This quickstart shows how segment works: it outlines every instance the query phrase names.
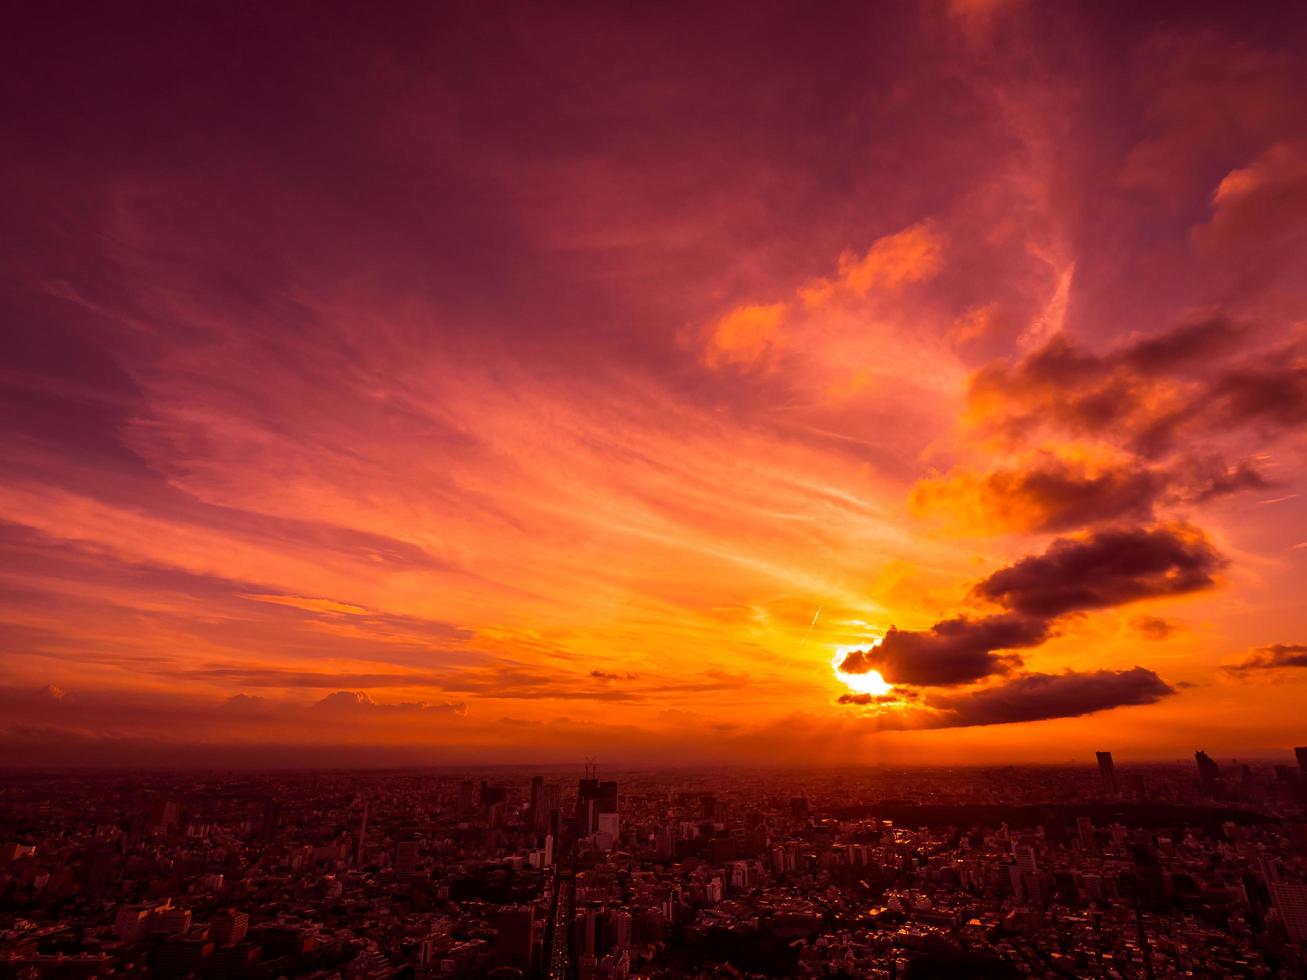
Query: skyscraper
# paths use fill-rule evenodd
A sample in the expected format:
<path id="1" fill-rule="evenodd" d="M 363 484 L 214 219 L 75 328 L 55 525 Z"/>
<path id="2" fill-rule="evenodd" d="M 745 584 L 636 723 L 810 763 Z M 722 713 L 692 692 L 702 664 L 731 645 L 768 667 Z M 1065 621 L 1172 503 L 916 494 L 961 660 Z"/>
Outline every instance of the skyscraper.
<path id="1" fill-rule="evenodd" d="M 1294 749 L 1295 754 L 1298 764 L 1301 777 L 1307 781 L 1307 746 L 1299 746 Z"/>
<path id="2" fill-rule="evenodd" d="M 618 813 L 618 784 L 614 781 L 599 781 L 594 775 L 594 769 L 588 769 L 587 776 L 579 781 L 576 815 L 577 832 L 581 836 L 587 836 L 598 830 L 598 814 L 603 813 Z"/>
<path id="3" fill-rule="evenodd" d="M 1102 787 L 1104 794 L 1110 796 L 1117 796 L 1118 788 L 1111 751 L 1098 751 L 1096 754 Z"/>
<path id="4" fill-rule="evenodd" d="M 553 824 L 554 816 L 560 808 L 561 788 L 556 784 L 544 784 L 540 788 L 532 809 L 532 829 L 538 833 L 547 833 L 554 829 Z"/>
<path id="5" fill-rule="evenodd" d="M 1215 796 L 1222 787 L 1222 781 L 1219 766 L 1209 757 L 1205 751 L 1197 750 L 1194 755 L 1198 770 L 1200 791 L 1207 796 Z"/>
<path id="6" fill-rule="evenodd" d="M 593 831 L 593 821 L 596 813 L 595 804 L 598 794 L 598 780 L 591 774 L 593 770 L 587 766 L 587 775 L 579 780 L 575 816 L 575 826 L 578 836 L 586 836 Z"/>
<path id="7" fill-rule="evenodd" d="M 358 840 L 356 846 L 356 864 L 360 865 L 363 863 L 368 817 L 369 801 L 364 799 L 360 823 Z"/>
<path id="8" fill-rule="evenodd" d="M 1274 882 L 1269 885 L 1273 899 L 1291 943 L 1307 943 L 1307 883 Z"/>
<path id="9" fill-rule="evenodd" d="M 529 811 L 530 825 L 534 828 L 536 824 L 536 815 L 540 805 L 540 797 L 544 783 L 543 776 L 537 775 L 532 778 L 530 786 Z"/>
<path id="10" fill-rule="evenodd" d="M 533 965 L 535 907 L 531 905 L 509 905 L 501 908 L 496 917 L 495 959 L 498 965 L 516 968 L 529 975 Z"/>

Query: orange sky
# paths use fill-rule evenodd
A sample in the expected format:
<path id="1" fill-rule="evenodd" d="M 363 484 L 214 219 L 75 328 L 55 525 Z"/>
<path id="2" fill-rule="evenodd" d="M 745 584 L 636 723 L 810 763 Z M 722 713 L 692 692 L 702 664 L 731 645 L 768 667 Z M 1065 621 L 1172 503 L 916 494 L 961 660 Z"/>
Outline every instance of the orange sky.
<path id="1" fill-rule="evenodd" d="M 0 154 L 5 214 L 0 434 L 0 763 L 327 764 L 490 761 L 925 763 L 1083 759 L 1106 747 L 1124 759 L 1282 751 L 1307 739 L 1300 708 L 1307 693 L 1307 455 L 1307 26 L 1301 6 L 1268 4 L 1253 25 L 1230 6 L 955 3 L 531 9 L 419 4 L 367 11 L 323 4 L 40 12 L 0 43 L 7 63 Z"/>

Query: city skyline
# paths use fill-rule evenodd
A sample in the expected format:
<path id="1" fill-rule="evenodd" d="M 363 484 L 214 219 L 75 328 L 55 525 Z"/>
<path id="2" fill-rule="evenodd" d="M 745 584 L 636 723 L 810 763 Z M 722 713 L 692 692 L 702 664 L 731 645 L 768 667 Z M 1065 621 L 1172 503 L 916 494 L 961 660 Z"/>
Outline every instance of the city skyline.
<path id="1" fill-rule="evenodd" d="M 0 381 L 0 768 L 92 766 L 226 769 L 491 764 L 930 766 L 1076 762 L 1111 784 L 1142 760 L 1293 760 L 1307 736 L 1307 495 L 1307 10 L 1300 4 L 1039 4 L 1017 0 L 923 0 L 919 3 L 662 7 L 302 4 L 25 8 L 0 43 L 3 362 Z"/>

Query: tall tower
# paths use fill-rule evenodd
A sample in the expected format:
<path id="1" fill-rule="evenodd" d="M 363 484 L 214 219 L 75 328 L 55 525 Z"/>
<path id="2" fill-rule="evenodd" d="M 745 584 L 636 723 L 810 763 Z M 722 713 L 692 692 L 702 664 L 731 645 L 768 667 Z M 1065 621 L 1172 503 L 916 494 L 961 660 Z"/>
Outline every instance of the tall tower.
<path id="1" fill-rule="evenodd" d="M 539 775 L 533 777 L 530 786 L 529 818 L 532 828 L 538 823 L 538 815 L 541 804 L 541 797 L 543 785 L 543 777 Z"/>
<path id="2" fill-rule="evenodd" d="M 1307 781 L 1307 746 L 1301 746 L 1294 749 L 1295 754 L 1298 764 L 1301 778 Z"/>
<path id="3" fill-rule="evenodd" d="M 1222 787 L 1222 779 L 1219 767 L 1204 751 L 1198 749 L 1195 753 L 1195 759 L 1199 775 L 1200 791 L 1207 796 L 1214 796 Z"/>
<path id="4" fill-rule="evenodd" d="M 369 801 L 364 798 L 356 849 L 356 865 L 361 865 L 363 862 L 369 807 Z"/>
<path id="5" fill-rule="evenodd" d="M 579 782 L 575 817 L 576 831 L 579 836 L 587 836 L 595 831 L 597 825 L 598 802 L 600 791 L 600 784 L 597 778 L 597 766 L 593 760 L 587 760 L 585 766 L 585 775 Z"/>
<path id="6" fill-rule="evenodd" d="M 1113 796 L 1118 794 L 1118 789 L 1111 751 L 1098 751 L 1096 755 L 1104 795 Z"/>

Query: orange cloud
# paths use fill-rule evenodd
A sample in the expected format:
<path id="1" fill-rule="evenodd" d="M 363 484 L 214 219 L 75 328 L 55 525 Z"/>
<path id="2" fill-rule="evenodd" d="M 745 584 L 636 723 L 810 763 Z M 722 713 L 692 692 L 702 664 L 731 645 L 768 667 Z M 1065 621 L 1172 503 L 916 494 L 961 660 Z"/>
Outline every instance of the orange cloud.
<path id="1" fill-rule="evenodd" d="M 781 328 L 785 310 L 784 304 L 748 305 L 739 307 L 724 316 L 712 327 L 705 355 L 705 362 L 712 367 L 727 365 L 747 367 L 756 365 L 785 343 Z"/>
<path id="2" fill-rule="evenodd" d="M 836 277 L 813 280 L 798 291 L 803 304 L 809 308 L 822 306 L 844 292 L 862 298 L 875 289 L 892 289 L 905 284 L 926 281 L 935 275 L 941 268 L 945 239 L 933 221 L 925 220 L 894 234 L 880 238 L 861 256 L 851 252 L 842 253 L 838 262 L 838 271 Z"/>

